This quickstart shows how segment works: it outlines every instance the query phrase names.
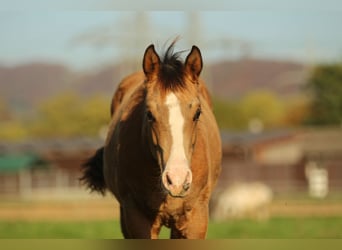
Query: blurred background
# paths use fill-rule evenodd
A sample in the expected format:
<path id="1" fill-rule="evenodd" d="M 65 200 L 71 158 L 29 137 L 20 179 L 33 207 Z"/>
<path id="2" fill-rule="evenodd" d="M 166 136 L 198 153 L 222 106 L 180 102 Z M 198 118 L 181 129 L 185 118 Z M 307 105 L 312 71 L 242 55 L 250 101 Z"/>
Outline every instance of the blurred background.
<path id="1" fill-rule="evenodd" d="M 110 116 L 110 102 L 117 85 L 125 75 L 140 69 L 145 48 L 153 42 L 160 52 L 176 37 L 181 36 L 175 48 L 185 50 L 184 57 L 195 43 L 201 50 L 204 62 L 203 76 L 214 99 L 214 110 L 221 132 L 223 144 L 222 174 L 210 205 L 212 221 L 209 228 L 208 238 L 308 238 L 341 238 L 342 218 L 342 35 L 340 31 L 342 15 L 337 11 L 245 11 L 170 12 L 166 11 L 133 12 L 97 11 L 60 11 L 0 12 L 0 238 L 9 238 L 104 238 L 121 237 L 118 222 L 117 202 L 108 194 L 104 197 L 90 193 L 79 182 L 81 163 L 103 144 Z"/>

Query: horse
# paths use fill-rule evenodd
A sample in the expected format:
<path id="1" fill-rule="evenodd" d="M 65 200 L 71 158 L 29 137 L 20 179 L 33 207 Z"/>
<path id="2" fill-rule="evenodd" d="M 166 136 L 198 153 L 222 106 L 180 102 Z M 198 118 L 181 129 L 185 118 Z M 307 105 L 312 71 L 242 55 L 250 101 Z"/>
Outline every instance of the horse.
<path id="1" fill-rule="evenodd" d="M 157 53 L 153 44 L 147 47 L 143 56 L 142 71 L 131 74 L 121 81 L 112 99 L 111 108 L 111 119 L 105 144 L 83 165 L 83 175 L 82 179 L 91 190 L 104 194 L 108 190 L 113 194 L 120 204 L 120 225 L 124 238 L 135 239 L 157 239 L 162 226 L 170 227 L 170 239 L 202 239 L 206 237 L 209 217 L 209 200 L 221 170 L 221 141 L 218 126 L 212 111 L 212 105 L 209 92 L 204 82 L 200 77 L 203 65 L 201 53 L 198 47 L 194 45 L 184 61 L 180 56 L 181 52 L 174 52 L 175 40 L 161 56 Z"/>

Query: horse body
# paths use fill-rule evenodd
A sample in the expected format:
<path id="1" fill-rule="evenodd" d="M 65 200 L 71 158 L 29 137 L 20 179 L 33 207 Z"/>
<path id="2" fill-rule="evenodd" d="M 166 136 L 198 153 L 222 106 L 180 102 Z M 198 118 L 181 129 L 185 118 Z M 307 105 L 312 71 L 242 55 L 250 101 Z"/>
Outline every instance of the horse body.
<path id="1" fill-rule="evenodd" d="M 194 46 L 183 65 L 179 65 L 183 72 L 178 72 L 183 85 L 166 87 L 162 85 L 166 76 L 161 67 L 172 66 L 179 67 L 175 64 L 163 65 L 155 51 L 152 45 L 145 52 L 143 64 L 144 71 L 133 74 L 125 78 L 120 84 L 113 98 L 111 110 L 112 118 L 103 151 L 103 170 L 104 186 L 112 192 L 120 204 L 120 219 L 122 231 L 125 238 L 158 238 L 159 231 L 163 225 L 171 228 L 171 238 L 205 238 L 209 214 L 208 205 L 211 193 L 220 172 L 221 156 L 221 143 L 218 128 L 214 117 L 208 92 L 203 82 L 199 79 L 202 63 L 199 50 Z M 92 185 L 91 174 L 85 175 L 85 180 Z M 175 80 L 173 74 L 168 76 Z M 174 63 L 179 62 L 170 60 Z"/>

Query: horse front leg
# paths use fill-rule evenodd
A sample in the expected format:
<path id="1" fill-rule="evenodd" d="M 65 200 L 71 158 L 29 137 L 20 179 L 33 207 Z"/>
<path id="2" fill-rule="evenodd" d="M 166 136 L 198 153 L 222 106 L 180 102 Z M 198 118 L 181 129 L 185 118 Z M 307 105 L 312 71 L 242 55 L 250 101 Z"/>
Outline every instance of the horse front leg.
<path id="1" fill-rule="evenodd" d="M 120 209 L 120 218 L 121 228 L 124 238 L 129 239 L 156 239 L 158 238 L 161 226 L 159 222 L 150 219 L 145 216 L 133 202 L 129 202 L 124 204 Z"/>
<path id="2" fill-rule="evenodd" d="M 191 211 L 187 212 L 183 219 L 175 222 L 171 229 L 171 238 L 176 239 L 205 239 L 207 232 L 208 222 L 209 218 L 208 203 L 200 206 L 196 206 L 191 209 Z"/>

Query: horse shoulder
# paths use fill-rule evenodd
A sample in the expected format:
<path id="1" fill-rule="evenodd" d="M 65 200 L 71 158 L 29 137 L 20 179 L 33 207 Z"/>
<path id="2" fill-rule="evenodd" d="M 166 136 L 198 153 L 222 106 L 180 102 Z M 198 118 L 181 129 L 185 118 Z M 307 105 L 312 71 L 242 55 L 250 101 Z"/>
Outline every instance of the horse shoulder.
<path id="1" fill-rule="evenodd" d="M 128 96 L 129 98 L 136 88 L 142 85 L 144 79 L 144 75 L 143 72 L 136 72 L 124 78 L 119 84 L 113 96 L 110 109 L 111 113 L 111 117 L 117 111 L 119 107 Z"/>
<path id="2" fill-rule="evenodd" d="M 119 194 L 117 185 L 116 181 L 114 181 L 117 176 L 116 172 L 118 167 L 118 153 L 121 146 L 120 136 L 121 132 L 121 125 L 122 120 L 127 118 L 132 111 L 132 108 L 137 101 L 135 100 L 137 96 L 141 96 L 141 91 L 144 78 L 143 77 L 140 72 L 131 75 L 123 79 L 120 83 L 113 97 L 111 108 L 111 120 L 108 129 L 108 131 L 104 149 L 104 168 L 106 177 L 106 181 L 109 188 L 116 196 L 119 200 L 118 194 Z"/>

